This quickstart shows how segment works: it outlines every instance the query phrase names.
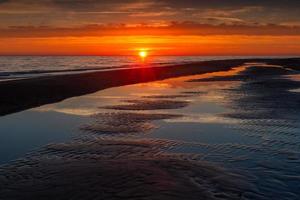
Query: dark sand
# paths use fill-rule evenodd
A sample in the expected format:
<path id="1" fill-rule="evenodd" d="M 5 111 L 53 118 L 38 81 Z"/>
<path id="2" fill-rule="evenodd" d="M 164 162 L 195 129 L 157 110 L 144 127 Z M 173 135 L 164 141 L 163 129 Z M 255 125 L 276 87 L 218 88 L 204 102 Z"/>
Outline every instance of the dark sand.
<path id="1" fill-rule="evenodd" d="M 229 173 L 219 168 L 204 162 L 196 162 L 192 160 L 188 160 L 184 155 L 169 155 L 165 153 L 161 153 L 161 149 L 171 144 L 167 142 L 161 141 L 137 141 L 91 140 L 93 141 L 77 142 L 66 144 L 50 145 L 39 154 L 30 158 L 4 168 L 0 172 L 0 177 L 1 187 L 6 186 L 0 190 L 0 195 L 1 199 L 96 199 L 136 199 L 140 200 L 145 199 L 196 199 L 241 199 L 243 190 L 251 191 L 252 186 L 244 182 L 241 177 Z M 248 193 L 247 197 L 257 196 L 254 191 Z"/>
<path id="2" fill-rule="evenodd" d="M 182 94 L 181 94 L 177 94 L 179 95 L 156 95 L 144 96 L 144 98 L 155 99 L 170 99 L 183 98 L 191 96 L 187 94 L 186 95 Z"/>
<path id="3" fill-rule="evenodd" d="M 189 64 L 159 67 L 152 67 L 129 69 L 116 70 L 112 71 L 92 72 L 67 75 L 58 75 L 47 77 L 36 78 L 24 80 L 19 80 L 4 82 L 0 82 L 0 92 L 1 96 L 0 101 L 0 115 L 4 115 L 51 103 L 55 103 L 70 97 L 83 95 L 107 88 L 129 84 L 146 82 L 174 77 L 190 75 L 227 70 L 240 65 L 246 62 L 265 62 L 271 64 L 280 64 L 280 65 L 292 68 L 299 69 L 300 59 L 293 58 L 295 59 L 261 59 L 231 60 L 209 61 Z"/>
<path id="4" fill-rule="evenodd" d="M 102 113 L 92 116 L 96 119 L 92 124 L 88 124 L 81 127 L 82 130 L 94 133 L 107 134 L 111 135 L 114 134 L 141 134 L 147 132 L 157 127 L 150 121 L 168 119 L 179 117 L 182 115 L 173 114 L 153 113 L 155 114 L 143 113 L 138 113 L 128 112 L 126 113 Z"/>
<path id="5" fill-rule="evenodd" d="M 106 109 L 121 110 L 152 110 L 171 109 L 175 109 L 185 107 L 190 103 L 187 101 L 174 100 L 170 100 L 160 99 L 152 100 L 146 99 L 148 100 L 128 100 L 122 101 L 127 103 L 129 104 L 119 105 L 109 106 L 101 107 Z"/>

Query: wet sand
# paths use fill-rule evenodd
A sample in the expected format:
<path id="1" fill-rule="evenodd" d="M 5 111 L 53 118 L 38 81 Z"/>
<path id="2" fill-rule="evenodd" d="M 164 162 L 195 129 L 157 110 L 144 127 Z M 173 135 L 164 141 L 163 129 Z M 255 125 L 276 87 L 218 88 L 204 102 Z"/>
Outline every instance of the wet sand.
<path id="1" fill-rule="evenodd" d="M 83 95 L 111 87 L 146 82 L 174 77 L 191 75 L 219 71 L 229 70 L 246 62 L 265 62 L 271 64 L 279 64 L 293 68 L 299 68 L 300 59 L 294 58 L 290 59 L 257 59 L 208 61 L 181 65 L 158 67 L 151 67 L 128 69 L 105 71 L 63 75 L 57 75 L 46 77 L 35 78 L 31 79 L 15 80 L 4 82 L 0 82 L 0 93 L 2 98 L 0 100 L 0 116 L 1 116 L 39 106 L 46 104 L 58 102 L 71 97 Z"/>
<path id="2" fill-rule="evenodd" d="M 174 155 L 162 154 L 160 149 L 170 145 L 167 141 L 127 141 L 91 140 L 93 141 L 76 142 L 68 144 L 54 145 L 50 145 L 40 154 L 35 157 L 21 161 L 14 165 L 11 165 L 2 169 L 0 175 L 1 185 L 5 187 L 0 190 L 1 199 L 196 199 L 240 199 L 242 195 L 240 191 L 251 188 L 251 186 L 244 182 L 241 177 L 232 174 L 220 168 L 216 167 L 204 162 L 197 162 L 192 160 L 188 160 L 184 155 Z M 249 196 L 255 196 L 255 194 L 249 194 Z"/>

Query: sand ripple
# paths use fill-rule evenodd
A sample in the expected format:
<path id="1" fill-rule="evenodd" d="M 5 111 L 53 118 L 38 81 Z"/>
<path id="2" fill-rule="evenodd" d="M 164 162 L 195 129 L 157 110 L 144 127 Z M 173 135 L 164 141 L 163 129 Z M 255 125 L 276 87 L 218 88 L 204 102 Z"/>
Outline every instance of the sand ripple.
<path id="1" fill-rule="evenodd" d="M 184 156 L 180 156 L 164 154 L 157 154 L 160 148 L 164 146 L 162 142 L 136 141 L 95 140 L 82 142 L 65 144 L 50 145 L 40 153 L 11 165 L 1 168 L 0 173 L 0 181 L 1 185 L 6 185 L 5 189 L 0 189 L 0 193 L 1 199 L 114 199 L 225 199 L 240 199 L 244 197 L 258 197 L 254 187 L 246 183 L 241 176 L 234 175 L 205 162 L 199 162 L 183 159 Z M 247 189 L 248 193 L 242 193 Z"/>
<path id="2" fill-rule="evenodd" d="M 168 100 L 162 100 L 164 99 L 156 100 L 149 100 L 142 99 L 140 100 L 129 100 L 123 101 L 130 104 L 120 105 L 106 106 L 101 108 L 109 109 L 120 110 L 151 110 L 170 109 L 176 109 L 188 106 L 189 102 L 188 101 Z"/>
<path id="3" fill-rule="evenodd" d="M 183 98 L 189 97 L 192 95 L 184 94 L 180 94 L 176 95 L 155 95 L 143 96 L 143 98 L 156 99 L 168 99 Z"/>
<path id="4" fill-rule="evenodd" d="M 198 81 L 229 81 L 236 80 L 241 82 L 239 87 L 232 88 L 223 90 L 226 99 L 227 107 L 231 110 L 221 116 L 227 118 L 233 118 L 237 123 L 231 128 L 239 130 L 239 133 L 248 136 L 258 138 L 256 145 L 252 145 L 254 152 L 244 150 L 250 148 L 242 148 L 239 145 L 231 149 L 227 147 L 223 150 L 230 155 L 243 155 L 247 159 L 246 166 L 247 171 L 252 171 L 256 176 L 255 184 L 260 185 L 260 189 L 266 198 L 295 199 L 299 199 L 300 194 L 295 184 L 296 179 L 292 178 L 287 178 L 285 174 L 291 174 L 295 175 L 300 173 L 299 163 L 300 159 L 300 137 L 299 132 L 300 128 L 299 124 L 300 108 L 300 94 L 291 92 L 292 89 L 300 88 L 300 83 L 288 78 L 286 75 L 297 73 L 288 69 L 277 67 L 258 67 L 254 66 L 237 75 L 226 77 L 216 77 Z M 234 158 L 233 161 L 238 161 Z"/>
<path id="5" fill-rule="evenodd" d="M 134 113 L 128 112 L 126 113 L 101 113 L 93 116 L 94 120 L 95 119 L 93 123 L 85 125 L 81 127 L 82 130 L 94 133 L 107 134 L 130 134 L 139 133 L 139 134 L 147 132 L 157 127 L 150 121 L 176 118 L 182 115 L 171 114 L 141 113 Z"/>

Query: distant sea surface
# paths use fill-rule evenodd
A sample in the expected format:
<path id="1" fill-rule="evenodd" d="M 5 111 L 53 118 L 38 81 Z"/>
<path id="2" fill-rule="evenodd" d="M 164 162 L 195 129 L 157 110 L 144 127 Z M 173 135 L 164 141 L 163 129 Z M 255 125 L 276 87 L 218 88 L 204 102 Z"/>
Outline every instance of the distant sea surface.
<path id="1" fill-rule="evenodd" d="M 192 62 L 213 60 L 241 58 L 252 58 L 258 56 L 249 56 L 245 57 L 237 56 L 154 56 L 148 57 L 143 63 L 140 58 L 136 56 L 0 56 L 0 81 L 23 78 L 30 78 L 40 76 L 45 76 L 57 74 L 74 73 L 80 73 L 88 71 L 101 70 L 110 70 L 122 68 L 139 67 L 142 65 L 161 66 L 165 65 L 189 63 Z"/>

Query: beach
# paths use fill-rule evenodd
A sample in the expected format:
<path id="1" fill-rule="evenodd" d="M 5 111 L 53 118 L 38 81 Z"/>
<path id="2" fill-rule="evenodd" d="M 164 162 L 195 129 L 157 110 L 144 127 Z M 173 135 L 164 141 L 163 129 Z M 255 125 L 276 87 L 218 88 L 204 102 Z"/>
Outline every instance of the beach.
<path id="1" fill-rule="evenodd" d="M 3 161 L 0 166 L 0 199 L 239 199 L 299 199 L 299 195 L 300 129 L 300 92 L 300 58 L 273 59 L 259 58 L 195 62 L 187 64 L 172 65 L 157 67 L 148 66 L 131 69 L 121 69 L 70 74 L 64 74 L 0 82 L 0 93 L 4 96 L 0 100 L 0 129 L 3 152 Z M 15 139 L 24 133 L 22 141 Z"/>
<path id="2" fill-rule="evenodd" d="M 3 115 L 27 109 L 49 103 L 57 102 L 70 97 L 82 95 L 94 92 L 111 87 L 113 87 L 130 84 L 160 80 L 173 77 L 191 75 L 211 72 L 228 70 L 248 62 L 265 62 L 271 64 L 281 64 L 291 68 L 298 68 L 297 64 L 300 62 L 298 58 L 284 59 L 263 59 L 240 59 L 213 61 L 194 62 L 189 64 L 183 64 L 159 67 L 143 66 L 132 69 L 111 70 L 105 71 L 81 73 L 75 74 L 57 75 L 27 79 L 15 80 L 0 82 L 0 93 L 4 96 L 0 100 L 0 115 Z"/>

